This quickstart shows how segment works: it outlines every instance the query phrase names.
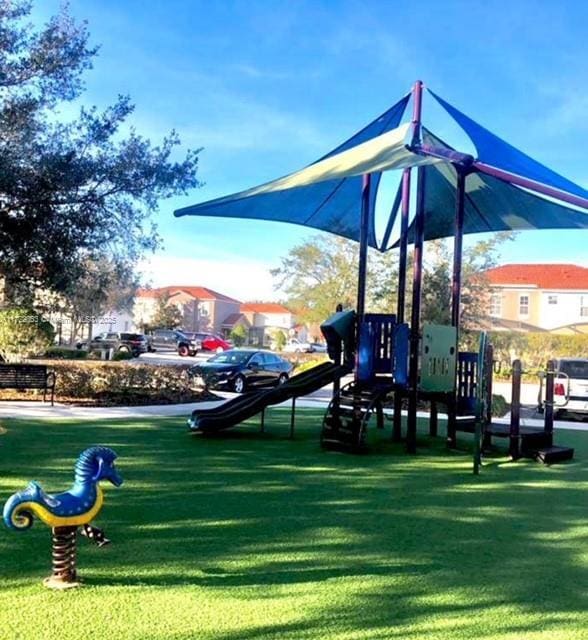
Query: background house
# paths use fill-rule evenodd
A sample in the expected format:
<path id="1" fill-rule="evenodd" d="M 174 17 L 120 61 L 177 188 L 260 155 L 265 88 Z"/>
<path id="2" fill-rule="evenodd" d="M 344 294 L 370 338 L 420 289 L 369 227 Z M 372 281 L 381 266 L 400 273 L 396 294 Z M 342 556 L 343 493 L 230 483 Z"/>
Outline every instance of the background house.
<path id="1" fill-rule="evenodd" d="M 255 345 L 261 345 L 269 346 L 271 342 L 273 334 L 281 330 L 288 338 L 291 334 L 291 330 L 294 326 L 294 316 L 287 308 L 280 304 L 276 303 L 250 302 L 241 305 L 240 310 L 250 324 L 249 335 L 249 343 Z"/>
<path id="2" fill-rule="evenodd" d="M 588 333 L 588 268 L 570 264 L 507 264 L 488 270 L 486 274 L 492 291 L 489 312 L 493 329 L 532 331 L 548 331 L 560 333 Z"/>
<path id="3" fill-rule="evenodd" d="M 136 325 L 142 327 L 150 324 L 155 314 L 158 302 L 163 296 L 169 296 L 168 304 L 176 305 L 182 313 L 183 319 L 182 328 L 188 331 L 200 331 L 221 334 L 227 319 L 235 314 L 239 314 L 240 301 L 205 287 L 195 286 L 168 286 L 152 289 L 139 289 L 135 301 L 133 313 Z"/>

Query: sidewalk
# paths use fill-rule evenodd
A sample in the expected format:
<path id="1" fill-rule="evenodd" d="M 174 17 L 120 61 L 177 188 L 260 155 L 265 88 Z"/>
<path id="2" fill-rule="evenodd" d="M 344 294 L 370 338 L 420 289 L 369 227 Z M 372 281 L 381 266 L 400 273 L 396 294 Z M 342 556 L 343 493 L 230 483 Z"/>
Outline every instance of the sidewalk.
<path id="1" fill-rule="evenodd" d="M 193 410 L 213 408 L 220 405 L 235 394 L 228 394 L 224 400 L 181 404 L 121 407 L 83 407 L 66 405 L 57 403 L 52 408 L 50 403 L 15 401 L 0 402 L 0 418 L 35 419 L 65 419 L 88 420 L 119 419 L 130 419 L 183 416 L 187 418 Z M 328 405 L 331 395 L 323 390 L 296 400 L 296 408 L 314 408 L 324 411 Z M 588 431 L 588 423 L 558 420 L 553 424 L 556 430 L 565 429 L 579 431 Z M 527 417 L 523 415 L 520 421 L 522 425 L 539 427 L 543 426 L 543 420 L 535 418 Z M 291 400 L 281 404 L 272 406 L 289 409 L 292 404 Z M 500 423 L 508 423 L 510 419 L 510 413 L 502 418 L 494 419 Z M 418 412 L 419 419 L 429 417 L 427 412 Z M 439 413 L 440 420 L 446 418 L 445 414 Z M 387 409 L 384 413 L 391 415 L 391 410 Z"/>

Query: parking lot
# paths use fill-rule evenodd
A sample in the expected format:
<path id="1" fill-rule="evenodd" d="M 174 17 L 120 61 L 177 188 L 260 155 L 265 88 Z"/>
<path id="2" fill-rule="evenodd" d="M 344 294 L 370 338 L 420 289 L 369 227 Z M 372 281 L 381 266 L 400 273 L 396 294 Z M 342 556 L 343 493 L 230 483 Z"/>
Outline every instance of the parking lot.
<path id="1" fill-rule="evenodd" d="M 200 352 L 195 356 L 187 356 L 183 357 L 178 355 L 177 351 L 168 350 L 170 351 L 158 351 L 150 353 L 146 353 L 142 354 L 133 361 L 146 364 L 163 365 L 178 365 L 193 364 L 205 361 L 216 354 L 215 353 L 206 351 Z"/>

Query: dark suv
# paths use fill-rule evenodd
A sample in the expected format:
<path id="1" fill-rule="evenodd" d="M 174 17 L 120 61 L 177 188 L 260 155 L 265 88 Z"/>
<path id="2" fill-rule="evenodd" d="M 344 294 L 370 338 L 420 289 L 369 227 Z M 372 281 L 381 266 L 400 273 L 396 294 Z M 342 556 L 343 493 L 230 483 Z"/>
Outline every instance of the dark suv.
<path id="1" fill-rule="evenodd" d="M 180 356 L 194 356 L 202 347 L 201 341 L 193 336 L 195 335 L 175 329 L 157 329 L 152 331 L 149 337 L 149 348 L 153 351 L 177 351 Z"/>
<path id="2" fill-rule="evenodd" d="M 109 333 L 105 332 L 93 338 L 88 347 L 89 351 L 106 350 L 113 349 L 114 352 L 130 353 L 135 357 L 148 351 L 148 342 L 145 335 L 133 333 L 121 333 L 117 332 Z"/>

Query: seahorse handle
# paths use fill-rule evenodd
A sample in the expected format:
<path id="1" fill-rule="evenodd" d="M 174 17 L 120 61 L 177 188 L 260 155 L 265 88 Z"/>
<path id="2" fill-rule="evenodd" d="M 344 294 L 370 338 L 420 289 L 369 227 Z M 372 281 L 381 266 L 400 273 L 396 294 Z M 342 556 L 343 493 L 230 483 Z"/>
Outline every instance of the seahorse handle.
<path id="1" fill-rule="evenodd" d="M 33 515 L 27 508 L 23 506 L 22 501 L 18 495 L 16 495 L 11 497 L 6 503 L 3 512 L 3 518 L 6 525 L 10 528 L 17 530 L 25 530 L 33 526 Z"/>

